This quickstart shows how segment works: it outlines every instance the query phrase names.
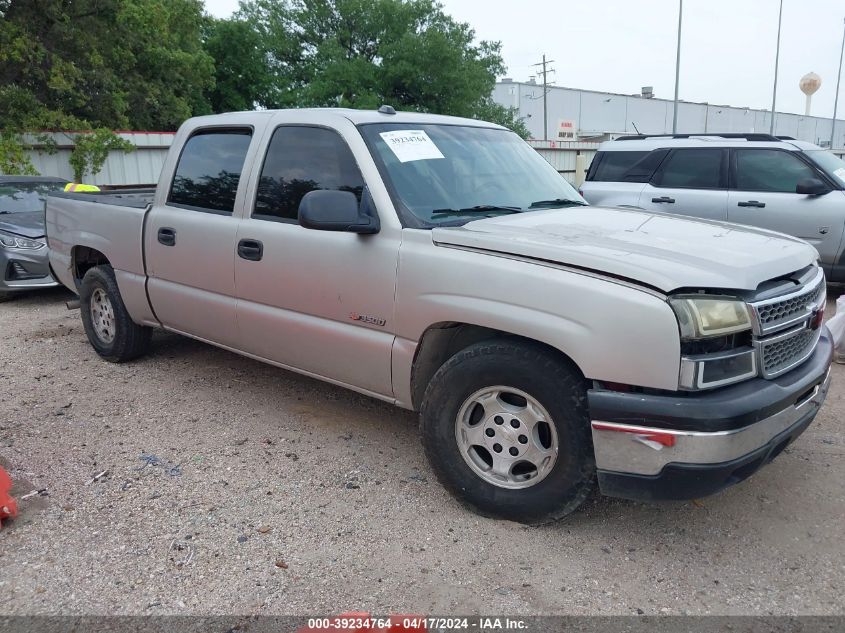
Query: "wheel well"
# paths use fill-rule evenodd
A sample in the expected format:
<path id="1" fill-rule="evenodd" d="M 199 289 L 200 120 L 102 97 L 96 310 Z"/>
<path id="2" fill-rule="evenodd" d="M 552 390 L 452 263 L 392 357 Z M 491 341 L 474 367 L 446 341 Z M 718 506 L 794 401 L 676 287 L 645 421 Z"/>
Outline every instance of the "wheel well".
<path id="1" fill-rule="evenodd" d="M 101 252 L 89 247 L 77 246 L 72 250 L 72 269 L 75 282 L 79 286 L 86 272 L 92 268 L 101 265 L 110 265 L 108 258 Z"/>
<path id="2" fill-rule="evenodd" d="M 539 341 L 500 330 L 460 322 L 448 322 L 431 325 L 423 334 L 417 347 L 411 374 L 411 388 L 412 404 L 415 410 L 419 409 L 427 386 L 438 369 L 450 358 L 462 350 L 476 343 L 487 340 L 504 338 L 514 341 L 521 341 L 528 345 L 539 346 L 551 351 L 583 377 L 583 374 L 573 360 L 558 349 Z"/>

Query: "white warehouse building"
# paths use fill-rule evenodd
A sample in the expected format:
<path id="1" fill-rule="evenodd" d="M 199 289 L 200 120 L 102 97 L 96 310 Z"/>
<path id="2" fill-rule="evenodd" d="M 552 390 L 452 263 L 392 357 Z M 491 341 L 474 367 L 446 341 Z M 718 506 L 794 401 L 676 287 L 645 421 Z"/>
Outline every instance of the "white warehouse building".
<path id="1" fill-rule="evenodd" d="M 529 130 L 533 139 L 547 139 L 551 141 L 604 140 L 624 134 L 663 134 L 672 132 L 673 100 L 652 98 L 651 88 L 644 88 L 641 95 L 626 95 L 551 86 L 547 87 L 547 128 L 545 138 L 543 131 L 543 86 L 535 82 L 517 82 L 507 78 L 496 83 L 492 96 L 495 102 L 505 106 L 515 108 Z M 755 132 L 769 133 L 772 112 L 758 109 L 680 101 L 679 105 L 677 133 Z M 775 112 L 775 135 L 788 136 L 826 146 L 830 143 L 832 120 L 827 118 Z M 845 148 L 845 121 L 837 119 L 834 148 Z"/>

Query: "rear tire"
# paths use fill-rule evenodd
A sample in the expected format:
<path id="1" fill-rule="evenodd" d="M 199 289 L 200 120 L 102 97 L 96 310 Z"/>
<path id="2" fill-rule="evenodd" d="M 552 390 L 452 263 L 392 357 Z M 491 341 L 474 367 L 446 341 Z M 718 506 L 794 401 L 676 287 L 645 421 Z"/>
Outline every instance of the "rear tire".
<path id="1" fill-rule="evenodd" d="M 101 357 L 108 361 L 118 363 L 134 359 L 146 353 L 150 346 L 152 328 L 141 326 L 132 321 L 120 295 L 113 269 L 108 264 L 89 269 L 85 274 L 80 289 L 80 308 L 83 325 L 90 344 Z"/>
<path id="2" fill-rule="evenodd" d="M 0 291 L 0 303 L 6 302 L 11 300 L 12 299 L 13 299 L 15 293 L 8 292 L 4 292 Z"/>
<path id="3" fill-rule="evenodd" d="M 425 392 L 420 415 L 421 434 L 426 453 L 440 482 L 468 508 L 481 515 L 532 524 L 544 523 L 560 519 L 577 509 L 589 495 L 595 481 L 595 466 L 586 398 L 586 383 L 576 368 L 552 351 L 541 346 L 504 339 L 479 342 L 456 354 L 437 371 Z"/>

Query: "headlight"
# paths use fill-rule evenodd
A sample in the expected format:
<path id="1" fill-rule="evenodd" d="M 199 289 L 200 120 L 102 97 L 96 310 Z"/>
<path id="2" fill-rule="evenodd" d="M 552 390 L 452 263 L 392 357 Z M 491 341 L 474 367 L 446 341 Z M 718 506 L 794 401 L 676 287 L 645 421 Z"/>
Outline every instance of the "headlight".
<path id="1" fill-rule="evenodd" d="M 670 299 L 670 304 L 677 316 L 680 328 L 682 339 L 693 339 L 737 333 L 751 328 L 751 323 L 746 302 L 728 297 L 704 296 L 694 297 L 675 297 Z"/>
<path id="2" fill-rule="evenodd" d="M 45 242 L 41 240 L 35 240 L 22 237 L 9 233 L 0 231 L 0 245 L 7 248 L 15 248 L 29 250 L 36 250 L 45 246 Z"/>

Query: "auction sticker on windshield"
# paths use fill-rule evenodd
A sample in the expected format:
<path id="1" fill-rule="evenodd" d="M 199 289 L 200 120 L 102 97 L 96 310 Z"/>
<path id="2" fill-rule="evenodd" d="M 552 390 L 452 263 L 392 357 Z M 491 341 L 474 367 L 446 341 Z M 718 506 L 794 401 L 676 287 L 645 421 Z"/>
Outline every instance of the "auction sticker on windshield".
<path id="1" fill-rule="evenodd" d="M 445 158 L 424 130 L 397 130 L 395 131 L 383 132 L 379 134 L 401 163 L 419 160 L 437 159 Z"/>

